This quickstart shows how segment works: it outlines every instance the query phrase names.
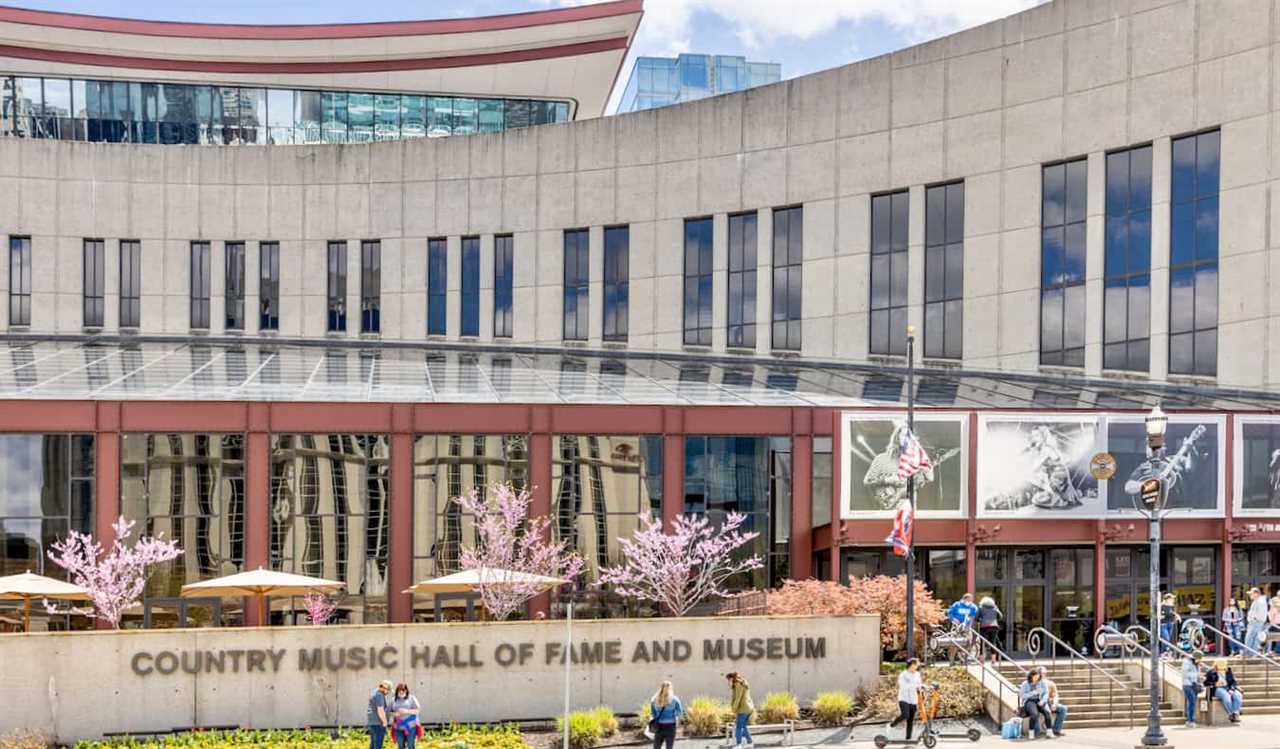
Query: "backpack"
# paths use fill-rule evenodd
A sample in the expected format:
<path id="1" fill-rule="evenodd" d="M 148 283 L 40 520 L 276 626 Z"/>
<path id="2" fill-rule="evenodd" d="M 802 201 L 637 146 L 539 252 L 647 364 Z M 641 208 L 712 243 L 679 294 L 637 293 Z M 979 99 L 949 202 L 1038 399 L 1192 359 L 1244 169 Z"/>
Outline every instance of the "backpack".
<path id="1" fill-rule="evenodd" d="M 1003 724 L 1001 728 L 1001 735 L 1002 739 L 1016 740 L 1022 738 L 1022 719 L 1016 717 L 1010 719 Z"/>

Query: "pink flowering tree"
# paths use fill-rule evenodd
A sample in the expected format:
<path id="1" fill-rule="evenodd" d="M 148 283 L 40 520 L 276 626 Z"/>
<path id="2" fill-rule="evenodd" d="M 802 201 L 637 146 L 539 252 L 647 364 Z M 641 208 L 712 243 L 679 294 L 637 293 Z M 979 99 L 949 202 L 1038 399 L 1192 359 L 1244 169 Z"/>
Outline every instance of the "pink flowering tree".
<path id="1" fill-rule="evenodd" d="M 503 620 L 515 613 L 530 599 L 547 589 L 547 585 L 527 579 L 529 575 L 571 580 L 581 573 L 584 563 L 580 556 L 567 549 L 567 543 L 550 541 L 550 517 L 530 518 L 531 497 L 527 491 L 516 491 L 511 485 L 494 483 L 483 494 L 478 488 L 453 500 L 474 518 L 477 543 L 473 546 L 463 545 L 459 552 L 460 566 L 465 570 L 477 570 L 481 573 L 478 589 L 484 607 L 494 619 Z"/>
<path id="2" fill-rule="evenodd" d="M 685 615 L 701 601 L 709 597 L 724 597 L 727 593 L 724 587 L 727 580 L 735 575 L 762 567 L 763 563 L 758 555 L 735 558 L 734 552 L 757 537 L 758 533 L 740 531 L 747 516 L 730 512 L 718 528 L 702 515 L 678 516 L 665 534 L 662 521 L 642 514 L 640 528 L 628 539 L 619 539 L 624 560 L 620 566 L 601 568 L 601 583 L 610 584 L 623 596 L 656 602 L 678 617 Z"/>
<path id="3" fill-rule="evenodd" d="M 85 609 L 72 609 L 77 613 L 104 620 L 117 629 L 125 611 L 139 604 L 145 588 L 150 567 L 177 559 L 183 553 L 176 541 L 163 539 L 163 534 L 153 537 L 140 537 L 132 543 L 128 542 L 135 523 L 120 516 L 113 526 L 114 541 L 109 552 L 90 535 L 71 530 L 66 538 L 53 543 L 48 554 L 50 560 L 67 571 L 70 582 L 86 589 L 91 605 Z"/>
<path id="4" fill-rule="evenodd" d="M 328 622 L 335 612 L 337 607 L 333 600 L 325 594 L 312 592 L 305 595 L 303 601 L 309 621 L 314 625 L 322 625 Z"/>

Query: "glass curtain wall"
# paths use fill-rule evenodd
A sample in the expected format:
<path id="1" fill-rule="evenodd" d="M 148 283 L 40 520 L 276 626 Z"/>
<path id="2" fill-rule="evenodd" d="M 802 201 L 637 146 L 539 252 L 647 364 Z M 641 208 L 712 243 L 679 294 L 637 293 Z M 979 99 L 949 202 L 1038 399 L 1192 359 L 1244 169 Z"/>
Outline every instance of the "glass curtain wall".
<path id="1" fill-rule="evenodd" d="M 411 94 L 255 88 L 174 83 L 4 76 L 0 78 L 0 135 L 97 142 L 234 145 L 351 143 L 501 131 L 512 128 L 569 121 L 570 103 L 562 101 L 428 96 Z"/>
<path id="2" fill-rule="evenodd" d="M 124 434 L 121 440 L 121 513 L 137 524 L 135 534 L 163 535 L 178 542 L 184 554 L 149 574 L 143 604 L 151 609 L 152 627 L 215 626 L 243 622 L 240 599 L 223 599 L 216 605 L 206 602 L 183 607 L 179 599 L 182 585 L 243 571 L 245 555 L 245 505 L 244 438 L 242 434 Z M 142 611 L 126 617 L 126 626 L 141 626 Z M 220 610 L 221 622 L 213 619 Z"/>
<path id="3" fill-rule="evenodd" d="M 389 450 L 386 435 L 308 434 L 288 434 L 271 436 L 270 557 L 272 569 L 342 581 L 346 587 L 337 597 L 336 621 L 344 623 L 381 623 L 386 621 L 389 508 Z M 272 620 L 304 624 L 307 618 L 300 599 L 272 600 Z"/>
<path id="4" fill-rule="evenodd" d="M 46 557 L 53 543 L 66 537 L 70 530 L 92 534 L 94 521 L 94 439 L 92 435 L 68 434 L 0 434 L 0 482 L 5 487 L 0 496 L 0 577 L 28 571 L 66 580 L 65 572 Z M 83 617 L 49 616 L 38 602 L 32 608 L 32 630 L 91 628 L 93 623 Z M 20 604 L 0 601 L 0 632 L 21 627 Z"/>
<path id="5" fill-rule="evenodd" d="M 414 581 L 458 572 L 460 546 L 474 544 L 476 539 L 473 521 L 453 499 L 474 489 L 483 490 L 493 483 L 508 483 L 520 491 L 528 486 L 528 436 L 521 434 L 441 434 L 417 436 L 414 449 L 413 576 Z M 428 618 L 433 614 L 434 602 L 430 596 L 418 596 L 414 602 L 415 618 Z M 448 613 L 447 618 L 461 617 L 460 610 Z"/>

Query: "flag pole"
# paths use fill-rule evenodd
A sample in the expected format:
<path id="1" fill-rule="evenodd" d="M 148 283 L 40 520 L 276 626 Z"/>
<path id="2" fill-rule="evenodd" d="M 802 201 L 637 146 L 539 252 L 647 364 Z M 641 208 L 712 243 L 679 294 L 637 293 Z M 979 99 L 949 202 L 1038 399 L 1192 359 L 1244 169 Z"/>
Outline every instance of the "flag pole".
<path id="1" fill-rule="evenodd" d="M 914 531 L 914 527 L 908 539 L 906 558 L 906 656 L 908 660 L 915 656 L 914 627 Z M 907 352 L 908 366 L 907 389 L 907 427 L 909 436 L 914 438 L 914 326 L 907 325 Z M 907 479 L 911 522 L 914 526 L 916 500 L 914 472 Z"/>

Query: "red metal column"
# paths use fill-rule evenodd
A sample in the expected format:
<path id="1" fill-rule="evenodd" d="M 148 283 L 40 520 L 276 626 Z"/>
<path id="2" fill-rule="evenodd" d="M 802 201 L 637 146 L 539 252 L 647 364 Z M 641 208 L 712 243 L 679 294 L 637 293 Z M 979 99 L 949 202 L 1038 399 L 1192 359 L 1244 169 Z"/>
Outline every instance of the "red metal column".
<path id="1" fill-rule="evenodd" d="M 813 437 L 806 434 L 793 437 L 792 444 L 791 526 L 790 549 L 790 579 L 803 580 L 812 577 L 812 473 Z"/>
<path id="2" fill-rule="evenodd" d="M 118 403 L 101 402 L 97 404 L 95 417 L 94 454 L 94 534 L 96 541 L 109 549 L 115 537 L 113 526 L 121 514 L 120 489 L 120 408 Z M 94 625 L 99 629 L 109 629 L 107 622 L 97 618 Z M 140 532 L 142 528 L 135 528 L 135 535 Z"/>
<path id="3" fill-rule="evenodd" d="M 551 467 L 552 463 L 551 436 L 549 432 L 549 414 L 543 413 L 545 408 L 535 412 L 534 431 L 530 436 L 529 453 L 529 467 L 531 502 L 530 516 L 535 517 L 551 516 L 551 495 L 552 485 Z M 550 594 L 541 594 L 529 602 L 529 617 L 535 617 L 540 613 L 545 616 L 550 614 Z"/>
<path id="4" fill-rule="evenodd" d="M 841 582 L 841 544 L 843 539 L 842 504 L 844 500 L 842 478 L 842 468 L 844 452 L 847 448 L 843 443 L 844 434 L 842 429 L 840 411 L 832 411 L 832 478 L 830 540 L 830 581 Z"/>
<path id="5" fill-rule="evenodd" d="M 245 570 L 269 567 L 270 478 L 271 468 L 270 439 L 265 407 L 251 406 L 250 430 L 246 435 L 245 449 L 246 493 L 245 516 Z M 245 602 L 245 623 L 255 625 L 259 620 L 258 602 L 249 597 Z"/>
<path id="6" fill-rule="evenodd" d="M 412 585 L 413 549 L 413 509 L 414 473 L 413 458 L 414 436 L 407 431 L 411 426 L 411 415 L 408 408 L 397 407 L 393 414 L 393 432 L 390 438 L 390 522 L 387 577 L 388 619 L 390 623 L 408 623 L 412 618 L 412 596 L 402 592 Z"/>
<path id="7" fill-rule="evenodd" d="M 685 465 L 685 436 L 683 432 L 683 412 L 678 409 L 665 409 L 662 417 L 663 443 L 662 517 L 665 529 L 669 529 L 678 517 L 683 514 L 685 501 L 684 477 Z"/>
<path id="8" fill-rule="evenodd" d="M 1094 581 L 1095 630 L 1105 624 L 1106 604 L 1107 599 L 1105 586 L 1106 574 L 1106 539 L 1103 533 L 1105 529 L 1105 521 L 1099 520 L 1097 524 L 1097 536 L 1095 540 Z"/>

